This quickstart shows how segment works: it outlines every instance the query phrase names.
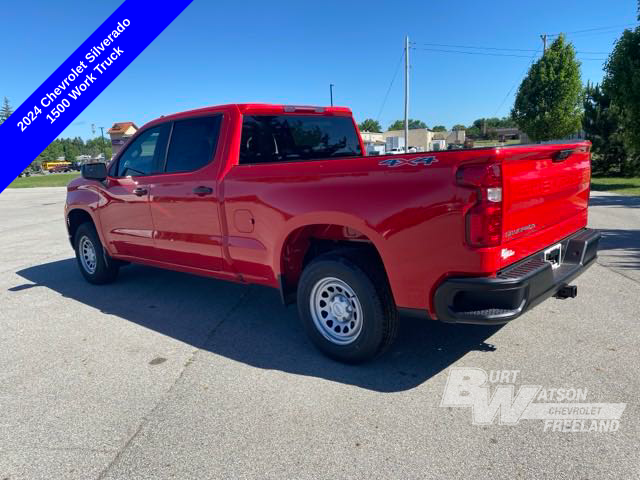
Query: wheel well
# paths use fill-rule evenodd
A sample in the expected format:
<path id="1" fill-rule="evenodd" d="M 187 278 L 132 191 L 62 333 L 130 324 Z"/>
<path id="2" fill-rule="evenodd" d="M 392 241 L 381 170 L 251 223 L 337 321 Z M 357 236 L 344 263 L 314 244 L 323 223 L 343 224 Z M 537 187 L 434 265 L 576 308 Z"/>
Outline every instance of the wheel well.
<path id="1" fill-rule="evenodd" d="M 70 241 L 73 247 L 74 238 L 78 227 L 84 223 L 89 222 L 95 225 L 91 216 L 88 212 L 80 209 L 75 209 L 70 211 L 67 217 L 67 220 L 69 236 Z"/>
<path id="2" fill-rule="evenodd" d="M 368 253 L 386 275 L 382 259 L 374 244 L 367 236 L 352 228 L 339 225 L 325 224 L 315 224 L 298 228 L 289 235 L 283 246 L 281 257 L 281 275 L 279 279 L 283 302 L 287 304 L 294 303 L 298 284 L 302 272 L 307 264 L 320 255 L 336 250 L 345 249 L 357 249 Z"/>

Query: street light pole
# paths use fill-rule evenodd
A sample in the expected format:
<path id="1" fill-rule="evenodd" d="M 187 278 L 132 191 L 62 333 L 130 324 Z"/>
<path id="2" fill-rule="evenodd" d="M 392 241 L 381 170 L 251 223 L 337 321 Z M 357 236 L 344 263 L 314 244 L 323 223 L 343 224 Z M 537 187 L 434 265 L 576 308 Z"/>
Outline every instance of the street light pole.
<path id="1" fill-rule="evenodd" d="M 333 106 L 333 90 L 334 84 L 330 84 L 330 105 Z"/>
<path id="2" fill-rule="evenodd" d="M 405 92 L 404 99 L 404 152 L 407 153 L 409 145 L 408 146 L 409 134 L 409 70 L 410 66 L 409 61 L 409 39 L 408 34 L 405 38 L 405 83 L 404 87 Z"/>
<path id="3" fill-rule="evenodd" d="M 106 150 L 106 144 L 104 136 L 104 127 L 99 127 L 101 131 L 103 151 L 105 163 L 107 163 Z"/>

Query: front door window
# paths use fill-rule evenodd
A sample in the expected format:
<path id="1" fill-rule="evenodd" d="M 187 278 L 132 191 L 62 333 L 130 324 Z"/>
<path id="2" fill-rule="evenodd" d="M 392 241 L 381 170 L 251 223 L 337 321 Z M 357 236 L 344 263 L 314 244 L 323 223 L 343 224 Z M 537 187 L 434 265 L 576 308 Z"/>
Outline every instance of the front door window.
<path id="1" fill-rule="evenodd" d="M 126 150 L 121 156 L 119 160 L 117 176 L 119 177 L 148 175 L 159 172 L 163 169 L 163 164 L 170 124 L 164 124 L 149 129 L 141 134 L 128 146 Z"/>

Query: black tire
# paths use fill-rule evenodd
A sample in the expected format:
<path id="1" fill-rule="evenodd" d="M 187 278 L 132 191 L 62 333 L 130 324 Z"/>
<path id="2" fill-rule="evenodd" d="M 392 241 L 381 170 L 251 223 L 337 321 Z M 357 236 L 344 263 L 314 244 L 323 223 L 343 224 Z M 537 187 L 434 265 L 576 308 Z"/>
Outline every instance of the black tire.
<path id="1" fill-rule="evenodd" d="M 116 279 L 119 271 L 119 263 L 113 259 L 105 252 L 93 223 L 87 222 L 79 226 L 75 234 L 74 245 L 77 263 L 82 274 L 89 283 L 96 284 L 104 284 L 112 282 Z M 83 255 L 81 251 L 83 242 L 87 242 L 93 247 L 95 254 L 95 259 L 91 261 L 81 259 Z"/>
<path id="2" fill-rule="evenodd" d="M 376 259 L 366 253 L 355 250 L 341 250 L 322 255 L 312 261 L 304 270 L 298 285 L 297 298 L 299 316 L 308 335 L 317 348 L 332 359 L 347 363 L 359 363 L 370 360 L 382 354 L 393 342 L 397 329 L 397 312 L 386 277 L 378 266 Z M 331 316 L 322 318 L 316 309 L 315 320 L 312 311 L 312 299 L 318 299 L 316 293 L 323 282 L 330 282 L 331 278 L 344 282 L 356 296 L 362 315 L 359 332 L 355 338 L 346 344 L 338 344 L 335 339 L 327 338 L 333 333 L 326 331 L 333 326 Z M 326 322 L 324 327 L 316 323 Z M 356 303 L 346 303 L 350 306 Z"/>

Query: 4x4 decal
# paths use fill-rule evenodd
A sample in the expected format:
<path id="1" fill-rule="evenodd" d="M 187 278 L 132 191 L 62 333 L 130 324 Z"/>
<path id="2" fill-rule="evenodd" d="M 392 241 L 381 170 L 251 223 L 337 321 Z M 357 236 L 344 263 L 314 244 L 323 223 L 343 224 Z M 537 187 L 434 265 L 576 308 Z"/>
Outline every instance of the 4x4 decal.
<path id="1" fill-rule="evenodd" d="M 379 165 L 390 167 L 396 167 L 404 165 L 418 166 L 421 165 L 428 166 L 438 161 L 435 156 L 431 156 L 427 157 L 422 157 L 410 159 L 410 160 L 402 158 L 390 158 L 379 162 Z"/>

